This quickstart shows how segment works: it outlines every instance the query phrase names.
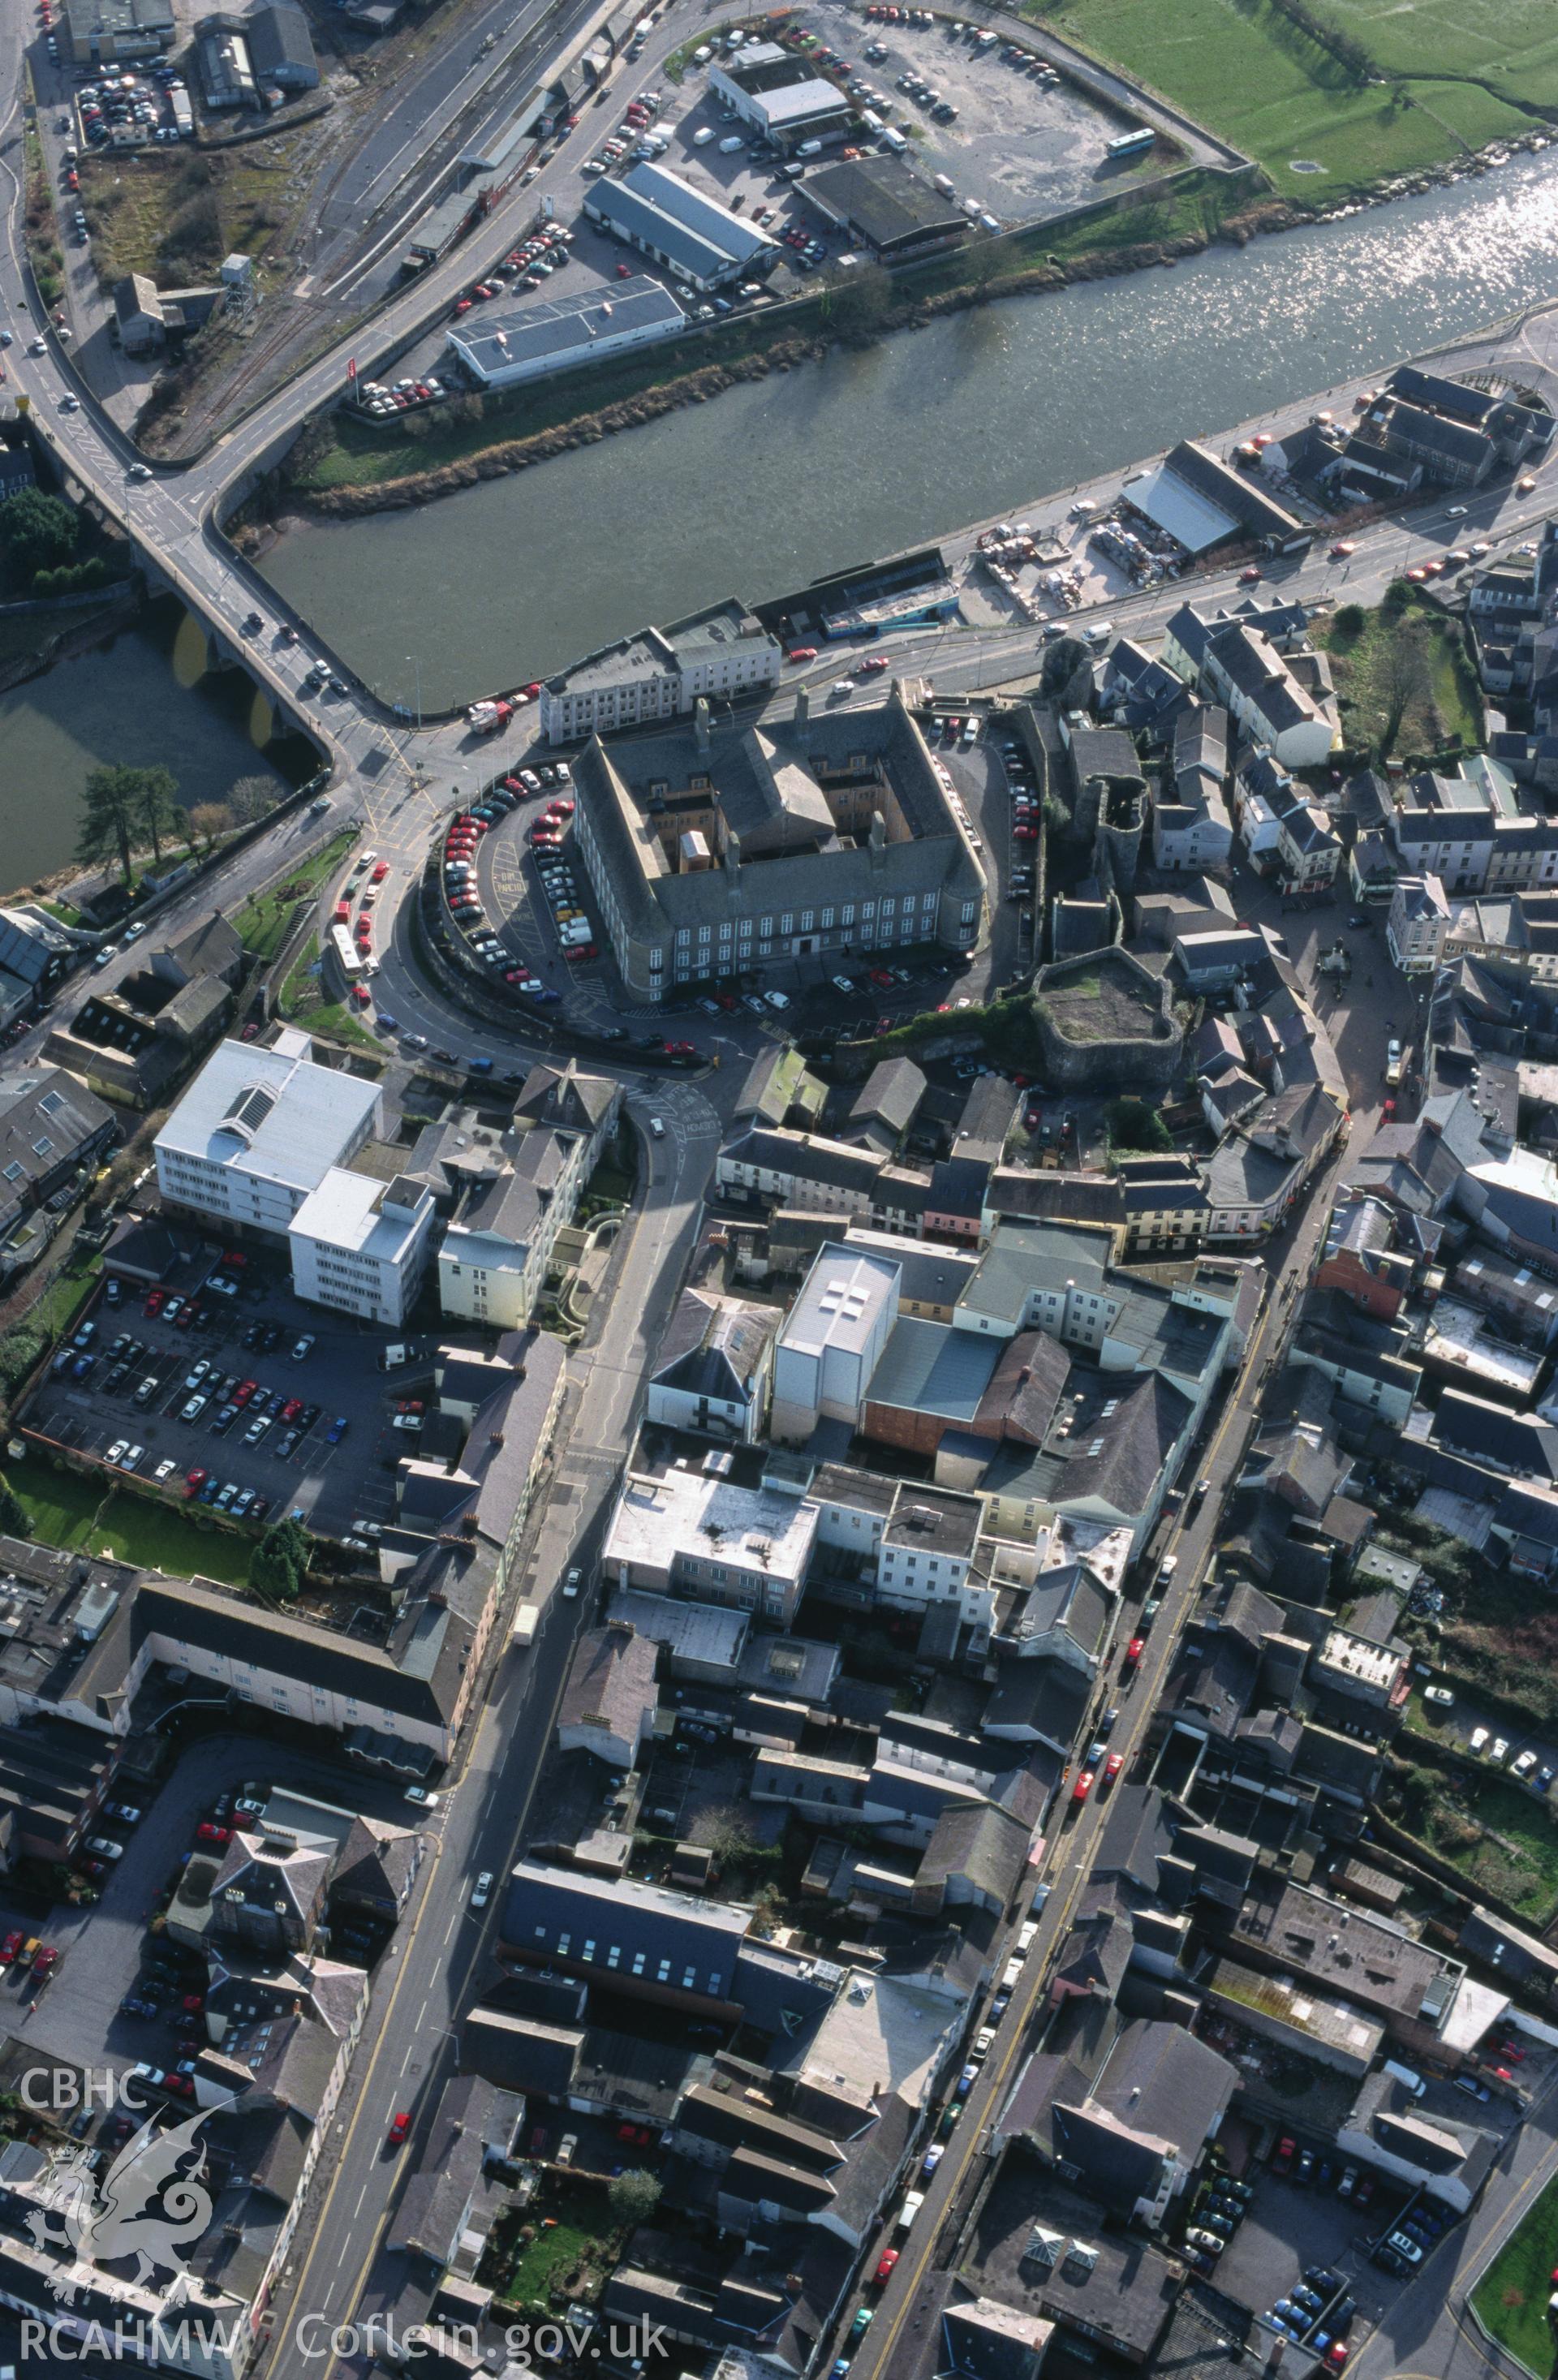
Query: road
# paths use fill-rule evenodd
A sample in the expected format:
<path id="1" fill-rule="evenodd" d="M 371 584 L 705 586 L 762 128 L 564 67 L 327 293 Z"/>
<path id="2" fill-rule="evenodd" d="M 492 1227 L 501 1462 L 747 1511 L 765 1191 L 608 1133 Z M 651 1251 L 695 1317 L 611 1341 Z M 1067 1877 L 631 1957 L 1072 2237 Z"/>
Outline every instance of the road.
<path id="1" fill-rule="evenodd" d="M 931 2291 L 937 2290 L 985 2168 L 992 2127 L 1039 2035 L 1051 1974 L 1093 1862 L 1109 1804 L 1095 1799 L 1077 1811 L 1065 1802 L 1059 1805 L 1042 1873 L 1053 1888 L 1010 2005 L 926 2194 L 926 2200 L 851 2365 L 851 2380 L 907 2380 L 911 2372 L 933 2370 Z M 1120 1662 L 1132 1621 L 1123 1614 L 1108 1674 L 1098 1682 L 1093 1716 L 1113 1703 L 1122 1707 L 1110 1747 L 1125 1755 L 1122 1781 L 1130 1777 L 1143 1749 L 1156 1700 L 1175 1659 L 1180 1633 L 1196 1609 L 1199 1584 L 1214 1548 L 1223 1503 L 1235 1478 L 1255 1424 L 1266 1377 L 1278 1361 L 1297 1307 L 1296 1289 L 1312 1269 L 1345 1160 L 1345 1144 L 1315 1184 L 1311 1196 L 1284 1238 L 1266 1251 L 1270 1285 L 1267 1301 L 1198 1473 L 1213 1483 L 1205 1499 L 1191 1500 L 1154 1549 L 1154 1564 L 1172 1553 L 1178 1560 L 1133 1682 L 1123 1676 Z"/>
<path id="2" fill-rule="evenodd" d="M 299 2360 L 295 2325 L 309 2314 L 319 2333 L 398 2297 L 404 2276 L 380 2248 L 402 2170 L 413 2165 L 442 2085 L 457 2069 L 457 2022 L 501 1924 L 504 1879 L 527 1834 L 536 1784 L 575 1637 L 591 1617 L 591 1600 L 564 1601 L 557 1584 L 570 1561 L 591 1562 L 632 1428 L 648 1359 L 665 1324 L 694 1241 L 720 1129 L 713 1110 L 685 1083 L 654 1101 L 667 1126 L 663 1142 L 642 1135 L 641 1198 L 608 1284 L 592 1309 L 592 1334 L 570 1366 L 577 1401 L 566 1442 L 513 1592 L 543 1607 L 536 1648 L 529 1654 L 498 1653 L 494 1685 L 456 1754 L 447 1794 L 435 1818 L 436 1851 L 415 1917 L 403 1925 L 381 1976 L 335 2143 L 334 2170 L 277 2308 L 271 2369 L 328 2380 L 335 2359 Z M 396 2154 L 385 2143 L 391 2116 L 404 2107 L 414 2115 L 413 2143 Z M 501 1879 L 486 1912 L 469 1909 L 471 1880 L 483 1868 Z"/>

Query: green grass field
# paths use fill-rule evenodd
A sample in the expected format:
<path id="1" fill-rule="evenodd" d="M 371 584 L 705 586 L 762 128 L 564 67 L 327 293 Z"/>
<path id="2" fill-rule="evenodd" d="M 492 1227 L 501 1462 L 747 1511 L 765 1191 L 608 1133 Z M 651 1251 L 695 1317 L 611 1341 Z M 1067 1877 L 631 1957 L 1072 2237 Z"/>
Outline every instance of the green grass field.
<path id="1" fill-rule="evenodd" d="M 1488 2331 L 1539 2380 L 1546 2380 L 1553 2366 L 1553 2340 L 1545 2317 L 1552 2269 L 1558 2263 L 1558 2179 L 1549 2183 L 1502 2248 L 1470 2294 L 1472 2306 Z"/>
<path id="2" fill-rule="evenodd" d="M 1346 739 L 1355 746 L 1375 745 L 1382 757 L 1429 754 L 1457 739 L 1469 749 L 1481 743 L 1482 716 L 1476 683 L 1455 630 L 1432 607 L 1414 601 L 1397 614 L 1382 608 L 1365 612 L 1361 630 L 1350 625 L 1354 607 L 1345 606 L 1320 639 L 1330 659 Z M 1401 662 L 1399 651 L 1403 639 L 1421 664 L 1394 735 L 1384 744 L 1391 717 L 1400 701 L 1393 694 L 1393 674 Z"/>
<path id="3" fill-rule="evenodd" d="M 1468 148 L 1532 129 L 1533 117 L 1520 103 L 1558 105 L 1558 12 L 1545 0 L 1326 0 L 1326 14 L 1368 47 L 1384 72 L 1401 79 L 1396 91 L 1360 87 L 1329 56 L 1263 0 L 1062 0 L 1027 9 L 1086 49 L 1122 67 L 1260 162 L 1282 194 L 1318 200 L 1453 159 Z M 1322 174 L 1296 173 L 1295 164 L 1319 164 Z"/>
<path id="4" fill-rule="evenodd" d="M 233 1585 L 247 1585 L 250 1549 L 247 1540 L 219 1529 L 202 1529 L 174 1506 L 157 1503 L 128 1491 L 104 1490 L 104 1485 L 77 1473 L 55 1471 L 35 1456 L 13 1466 L 3 1475 L 28 1512 L 38 1541 L 91 1555 L 104 1555 L 175 1576 L 201 1574 Z"/>
<path id="5" fill-rule="evenodd" d="M 1466 1779 L 1415 1756 L 1406 1734 L 1399 1742 L 1402 1761 L 1412 1764 L 1393 1773 L 1402 1783 L 1401 1821 L 1430 1849 L 1462 1873 L 1473 1887 L 1500 1900 L 1538 1927 L 1549 1922 L 1558 1905 L 1558 1832 L 1543 1801 L 1492 1771 Z"/>

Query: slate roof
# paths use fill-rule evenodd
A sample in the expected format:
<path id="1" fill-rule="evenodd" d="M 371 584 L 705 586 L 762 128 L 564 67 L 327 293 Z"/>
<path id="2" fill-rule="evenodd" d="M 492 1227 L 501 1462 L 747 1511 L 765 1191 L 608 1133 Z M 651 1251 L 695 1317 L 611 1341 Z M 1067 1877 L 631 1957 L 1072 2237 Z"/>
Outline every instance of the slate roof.
<path id="1" fill-rule="evenodd" d="M 748 1399 L 782 1319 L 776 1310 L 723 1298 L 699 1289 L 685 1289 L 662 1336 L 651 1377 L 652 1383 L 694 1396 L 739 1402 Z"/>

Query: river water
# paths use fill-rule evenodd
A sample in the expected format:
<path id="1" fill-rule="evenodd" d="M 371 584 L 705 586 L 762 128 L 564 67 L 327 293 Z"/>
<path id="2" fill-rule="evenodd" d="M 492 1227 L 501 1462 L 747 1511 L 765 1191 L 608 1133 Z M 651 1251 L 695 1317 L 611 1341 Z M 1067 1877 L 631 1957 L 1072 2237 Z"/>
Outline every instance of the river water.
<path id="1" fill-rule="evenodd" d="M 1558 149 L 1442 190 L 1146 273 L 975 310 L 876 346 L 731 390 L 712 401 L 415 510 L 287 531 L 264 564 L 271 579 L 370 684 L 398 698 L 433 709 L 551 670 L 611 637 L 732 591 L 752 601 L 1005 510 L 1198 433 L 1211 434 L 1350 375 L 1390 364 L 1558 292 Z"/>
<path id="2" fill-rule="evenodd" d="M 91 768 L 107 763 L 167 766 L 185 807 L 221 801 L 239 778 L 260 776 L 272 782 L 278 796 L 316 765 L 310 747 L 298 739 L 271 742 L 269 710 L 245 674 L 205 670 L 205 639 L 175 601 L 150 604 L 136 625 L 0 697 L 0 816 L 5 829 L 0 868 L 0 890 L 17 890 L 67 865 L 73 857 L 83 785 Z M 18 619 L 6 619 L 7 651 L 21 651 L 28 640 Z"/>

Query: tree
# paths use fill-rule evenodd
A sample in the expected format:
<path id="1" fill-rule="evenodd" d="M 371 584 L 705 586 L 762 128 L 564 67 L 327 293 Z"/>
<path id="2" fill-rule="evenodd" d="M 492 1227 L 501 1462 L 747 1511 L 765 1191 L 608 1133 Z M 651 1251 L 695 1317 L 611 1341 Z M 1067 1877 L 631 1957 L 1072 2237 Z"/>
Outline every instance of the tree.
<path id="1" fill-rule="evenodd" d="M 252 774 L 239 778 L 229 790 L 225 801 L 233 818 L 244 824 L 256 822 L 269 815 L 277 804 L 281 790 L 275 778 L 259 774 Z"/>
<path id="2" fill-rule="evenodd" d="M 1362 606 L 1357 603 L 1349 603 L 1341 607 L 1334 616 L 1333 625 L 1337 633 L 1350 639 L 1355 639 L 1363 633 L 1366 623 L 1366 614 Z"/>
<path id="3" fill-rule="evenodd" d="M 756 1848 L 756 1839 L 745 1813 L 734 1805 L 724 1805 L 708 1814 L 704 1838 L 715 1862 L 722 1865 L 749 1854 Z"/>
<path id="4" fill-rule="evenodd" d="M 176 800 L 176 782 L 165 768 L 157 766 L 133 772 L 140 779 L 134 799 L 137 826 L 152 845 L 154 864 L 160 864 L 162 837 L 176 829 L 180 813 Z"/>
<path id="5" fill-rule="evenodd" d="M 289 1518 L 269 1524 L 251 1554 L 250 1565 L 250 1585 L 259 1594 L 282 1602 L 295 1601 L 300 1592 L 310 1555 L 310 1539 L 302 1525 Z"/>
<path id="6" fill-rule="evenodd" d="M 1383 703 L 1384 722 L 1378 742 L 1382 758 L 1391 753 L 1408 710 L 1415 704 L 1431 699 L 1434 676 L 1419 624 L 1403 624 L 1390 638 L 1378 665 L 1375 682 Z"/>
<path id="7" fill-rule="evenodd" d="M 230 830 L 234 823 L 233 813 L 225 805 L 215 803 L 195 805 L 187 814 L 186 823 L 191 838 L 201 838 L 208 854 L 217 837 Z"/>
<path id="8" fill-rule="evenodd" d="M 84 803 L 78 836 L 76 857 L 88 863 L 117 857 L 125 882 L 130 881 L 132 843 L 138 828 L 141 771 L 116 763 L 91 771 L 86 781 Z"/>
<path id="9" fill-rule="evenodd" d="M 29 585 L 38 571 L 68 563 L 74 553 L 79 531 L 79 516 L 69 503 L 36 488 L 26 488 L 0 504 L 0 550 L 18 583 Z"/>
<path id="10" fill-rule="evenodd" d="M 32 1523 L 23 1504 L 6 1481 L 0 1479 L 0 1531 L 14 1537 L 26 1538 L 32 1534 Z"/>
<path id="11" fill-rule="evenodd" d="M 1161 1116 L 1138 1098 L 1126 1097 L 1113 1100 L 1106 1111 L 1106 1123 L 1110 1139 L 1114 1146 L 1127 1150 L 1166 1151 L 1173 1144 Z"/>
<path id="12" fill-rule="evenodd" d="M 627 2168 L 609 2182 L 608 2200 L 613 2218 L 626 2229 L 648 2220 L 657 2207 L 662 2192 L 662 2183 L 656 2176 L 644 2168 Z"/>

